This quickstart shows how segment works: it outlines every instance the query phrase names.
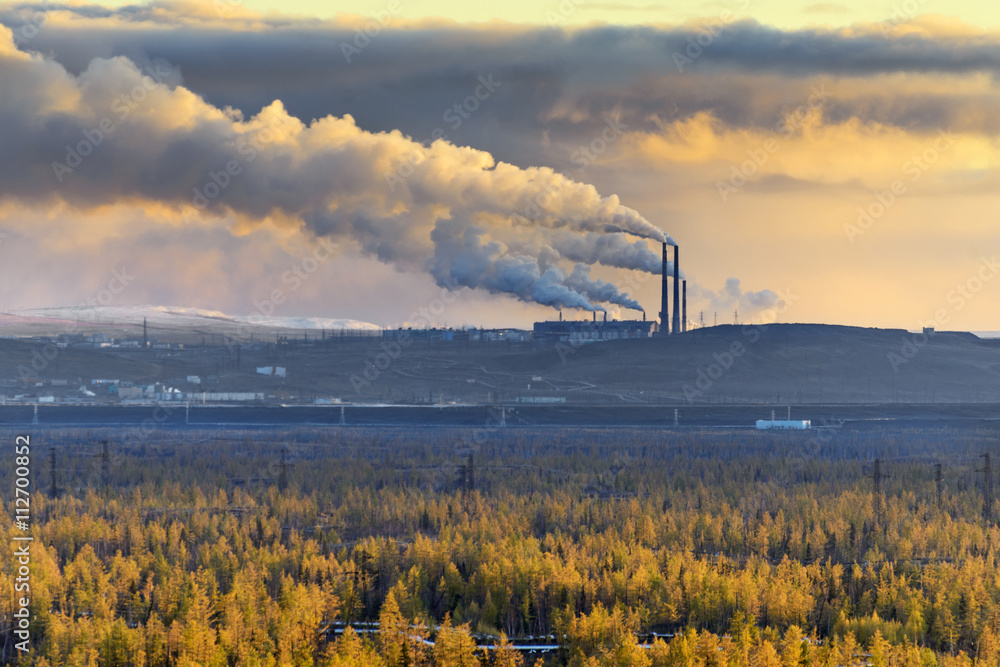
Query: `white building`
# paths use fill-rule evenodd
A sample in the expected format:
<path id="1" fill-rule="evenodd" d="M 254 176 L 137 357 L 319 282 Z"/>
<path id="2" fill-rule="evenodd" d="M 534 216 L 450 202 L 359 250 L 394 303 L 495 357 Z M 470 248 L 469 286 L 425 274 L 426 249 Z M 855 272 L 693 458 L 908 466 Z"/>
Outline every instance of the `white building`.
<path id="1" fill-rule="evenodd" d="M 772 419 L 768 420 L 756 420 L 756 428 L 759 430 L 806 430 L 811 429 L 811 420 L 779 420 Z"/>

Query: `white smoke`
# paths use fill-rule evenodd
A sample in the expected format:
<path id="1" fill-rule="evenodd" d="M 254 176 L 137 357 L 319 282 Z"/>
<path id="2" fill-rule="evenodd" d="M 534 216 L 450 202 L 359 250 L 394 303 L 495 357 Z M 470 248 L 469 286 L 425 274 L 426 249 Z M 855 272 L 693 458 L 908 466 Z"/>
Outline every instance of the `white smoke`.
<path id="1" fill-rule="evenodd" d="M 732 315 L 738 311 L 740 322 L 751 322 L 766 314 L 772 314 L 784 304 L 776 292 L 767 289 L 755 292 L 742 290 L 740 280 L 736 278 L 728 278 L 720 291 L 714 291 L 695 285 L 689 285 L 688 289 L 690 306 L 695 310 L 689 309 L 689 314 L 703 308 L 708 313 L 719 314 L 721 322 L 731 322 Z"/>
<path id="2" fill-rule="evenodd" d="M 222 219 L 239 228 L 263 224 L 300 226 L 306 234 L 328 237 L 405 270 L 430 272 L 438 282 L 511 295 L 522 300 L 551 306 L 595 310 L 599 301 L 639 309 L 638 304 L 610 283 L 593 279 L 580 263 L 570 273 L 554 263 L 561 257 L 570 261 L 657 272 L 660 260 L 643 242 L 628 242 L 624 234 L 673 243 L 668 236 L 614 196 L 601 196 L 592 185 L 576 182 L 546 167 L 521 168 L 497 161 L 488 153 L 438 140 L 427 147 L 397 132 L 374 133 L 361 130 L 350 116 L 322 118 L 307 124 L 289 115 L 277 100 L 249 119 L 233 109 L 218 109 L 178 84 L 174 73 L 143 72 L 127 58 L 96 59 L 77 77 L 52 60 L 18 50 L 7 28 L 0 27 L 0 89 L 18 92 L 0 97 L 4 129 L 0 141 L 0 199 L 92 210 L 123 201 L 164 210 Z M 537 252 L 510 251 L 519 245 Z"/>

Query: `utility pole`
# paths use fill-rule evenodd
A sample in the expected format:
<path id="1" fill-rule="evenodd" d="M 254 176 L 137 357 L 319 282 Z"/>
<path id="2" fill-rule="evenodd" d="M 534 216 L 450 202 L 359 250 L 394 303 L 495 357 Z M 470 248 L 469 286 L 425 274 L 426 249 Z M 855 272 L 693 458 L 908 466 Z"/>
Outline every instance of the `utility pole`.
<path id="1" fill-rule="evenodd" d="M 101 459 L 101 480 L 102 486 L 106 488 L 109 482 L 109 461 L 110 459 L 107 439 L 101 441 L 102 447 L 102 452 L 96 456 Z"/>
<path id="2" fill-rule="evenodd" d="M 882 492 L 881 487 L 881 480 L 889 476 L 885 475 L 881 472 L 881 459 L 875 459 L 874 462 L 873 471 L 871 478 L 873 481 L 873 492 L 877 495 L 881 495 Z"/>
<path id="3" fill-rule="evenodd" d="M 983 517 L 986 522 L 992 522 L 993 498 L 993 490 L 992 471 L 990 455 L 988 453 L 982 455 L 984 462 L 984 467 L 976 472 L 983 472 L 983 495 L 984 499 L 983 510 Z"/>
<path id="4" fill-rule="evenodd" d="M 49 447 L 50 469 L 50 497 L 55 499 L 58 495 L 58 491 L 56 473 L 56 452 L 54 447 Z"/>
<path id="5" fill-rule="evenodd" d="M 883 472 L 881 468 L 881 459 L 875 459 L 871 478 L 873 481 L 873 490 L 875 498 L 875 510 L 877 518 L 882 518 L 885 503 L 881 483 L 883 479 L 887 479 L 889 475 Z"/>
<path id="6" fill-rule="evenodd" d="M 286 458 L 286 451 L 283 447 L 280 452 L 279 473 L 279 489 L 284 490 L 287 488 L 287 468 L 288 466 Z"/>
<path id="7" fill-rule="evenodd" d="M 943 475 L 942 464 L 938 463 L 935 466 L 935 479 L 937 502 L 939 508 L 941 508 L 943 504 Z"/>
<path id="8" fill-rule="evenodd" d="M 467 473 L 466 477 L 467 489 L 470 493 L 475 490 L 475 472 L 474 453 L 470 451 L 467 462 Z"/>

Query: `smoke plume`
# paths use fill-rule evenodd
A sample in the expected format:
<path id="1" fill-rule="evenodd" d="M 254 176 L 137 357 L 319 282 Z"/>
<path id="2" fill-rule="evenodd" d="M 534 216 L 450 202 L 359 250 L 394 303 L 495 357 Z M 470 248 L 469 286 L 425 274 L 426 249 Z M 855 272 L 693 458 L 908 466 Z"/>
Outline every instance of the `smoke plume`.
<path id="1" fill-rule="evenodd" d="M 574 181 L 546 167 L 522 168 L 495 160 L 489 153 L 438 140 L 426 146 L 396 131 L 373 133 L 358 127 L 353 118 L 328 116 L 306 123 L 288 114 L 279 100 L 246 119 L 239 110 L 215 107 L 182 86 L 176 73 L 159 65 L 141 69 L 127 58 L 95 59 L 77 76 L 54 61 L 18 50 L 8 29 L 0 27 L 0 89 L 18 92 L 0 98 L 4 128 L 0 146 L 0 200 L 90 210 L 123 201 L 195 219 L 218 219 L 237 231 L 264 224 L 292 226 L 408 271 L 427 271 L 441 284 L 500 293 L 543 305 L 594 310 L 601 301 L 640 310 L 640 305 L 609 282 L 591 279 L 586 263 L 657 272 L 660 264 L 644 242 L 629 242 L 625 235 L 673 243 L 667 235 L 613 195 L 601 196 L 593 186 Z M 579 263 L 569 273 L 555 263 L 559 257 Z M 528 255 L 517 247 L 540 249 Z"/>

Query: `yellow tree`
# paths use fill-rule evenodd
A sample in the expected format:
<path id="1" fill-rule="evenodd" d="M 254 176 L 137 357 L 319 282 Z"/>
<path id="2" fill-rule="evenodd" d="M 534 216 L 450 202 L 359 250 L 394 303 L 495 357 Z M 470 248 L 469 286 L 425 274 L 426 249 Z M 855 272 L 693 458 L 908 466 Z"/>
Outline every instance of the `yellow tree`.
<path id="1" fill-rule="evenodd" d="M 340 637 L 328 647 L 323 665 L 327 667 L 385 667 L 385 663 L 373 647 L 362 641 L 352 627 L 348 626 Z"/>
<path id="2" fill-rule="evenodd" d="M 404 654 L 407 641 L 408 627 L 400 612 L 398 604 L 394 590 L 390 589 L 382 606 L 379 617 L 379 632 L 377 638 L 377 643 L 381 655 L 389 667 L 404 667 Z"/>
<path id="3" fill-rule="evenodd" d="M 518 651 L 514 649 L 506 634 L 507 633 L 501 632 L 500 638 L 494 653 L 494 667 L 522 667 L 523 663 L 523 658 Z"/>
<path id="4" fill-rule="evenodd" d="M 456 627 L 452 626 L 450 614 L 447 614 L 436 635 L 433 653 L 436 667 L 478 667 L 480 663 L 475 653 L 477 649 L 475 642 L 471 636 L 467 625 Z"/>

